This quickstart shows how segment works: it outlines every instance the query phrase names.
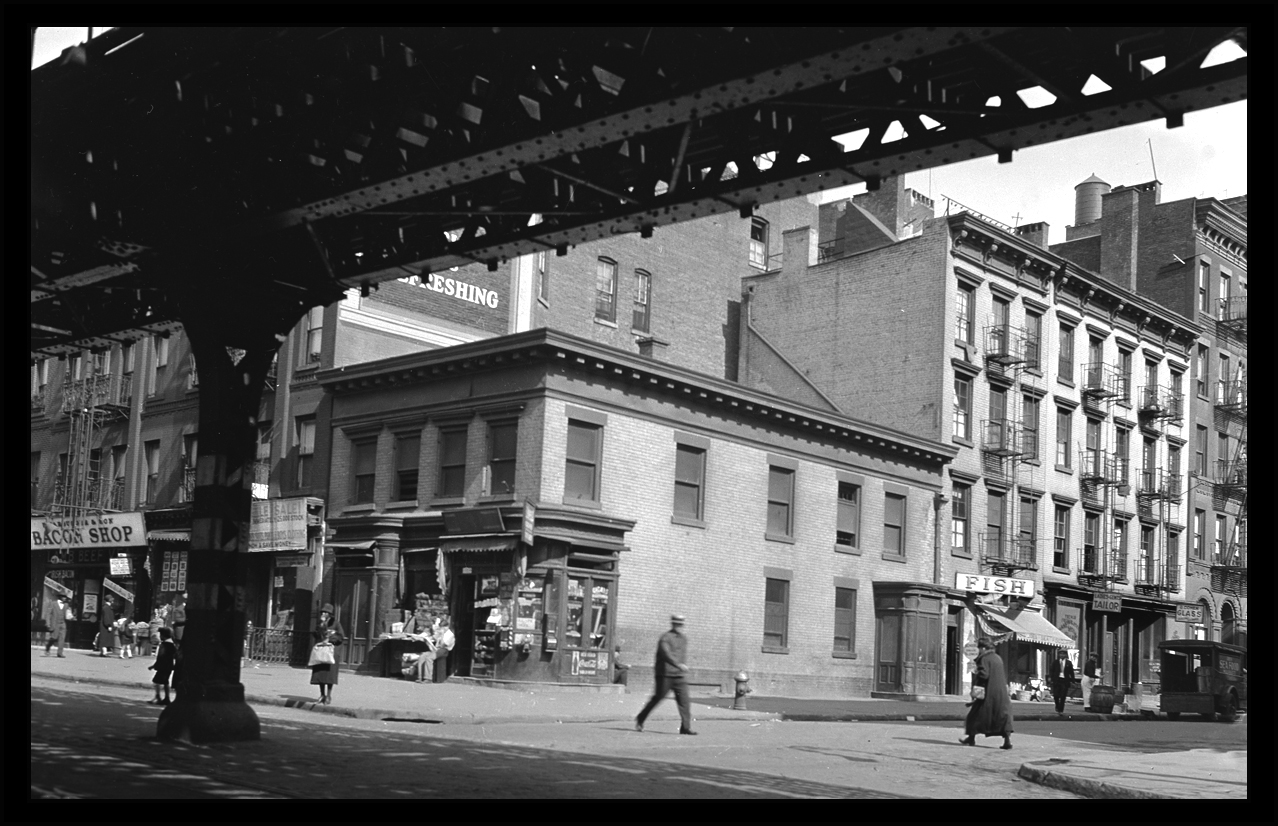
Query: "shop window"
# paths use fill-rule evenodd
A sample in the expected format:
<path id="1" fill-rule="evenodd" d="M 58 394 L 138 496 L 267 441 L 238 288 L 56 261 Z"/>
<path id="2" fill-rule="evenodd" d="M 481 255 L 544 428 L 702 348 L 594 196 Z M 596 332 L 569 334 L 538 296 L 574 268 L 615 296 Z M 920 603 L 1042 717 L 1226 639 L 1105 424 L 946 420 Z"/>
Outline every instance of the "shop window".
<path id="1" fill-rule="evenodd" d="M 468 428 L 451 428 L 439 432 L 439 476 L 437 496 L 441 498 L 459 498 L 464 495 L 465 483 Z"/>
<path id="2" fill-rule="evenodd" d="M 602 258 L 597 260 L 595 320 L 615 323 L 616 315 L 617 263 L 608 259 Z"/>
<path id="3" fill-rule="evenodd" d="M 788 580 L 767 578 L 765 588 L 765 608 L 763 641 L 764 651 L 785 652 L 788 646 L 788 613 L 790 584 Z"/>
<path id="4" fill-rule="evenodd" d="M 600 503 L 600 471 L 603 426 L 569 419 L 567 431 L 565 482 L 565 502 Z"/>
<path id="5" fill-rule="evenodd" d="M 394 501 L 416 501 L 418 493 L 418 467 L 420 455 L 420 435 L 402 435 L 395 440 L 395 458 L 396 468 Z"/>
<path id="6" fill-rule="evenodd" d="M 586 577 L 568 576 L 567 581 L 565 645 L 572 648 L 599 649 L 607 646 L 610 619 L 609 604 L 609 581 Z"/>
<path id="7" fill-rule="evenodd" d="M 517 440 L 517 421 L 489 423 L 488 432 L 489 440 L 488 445 L 489 495 L 498 495 L 513 494 L 515 490 L 515 479 Z"/>
<path id="8" fill-rule="evenodd" d="M 650 324 L 651 275 L 643 270 L 636 270 L 634 274 L 634 302 L 632 320 L 632 330 L 639 332 L 649 332 Z"/>
<path id="9" fill-rule="evenodd" d="M 836 535 L 836 545 L 848 548 L 859 548 L 861 487 L 848 482 L 838 482 L 838 504 Z"/>
<path id="10" fill-rule="evenodd" d="M 691 445 L 677 444 L 676 449 L 674 492 L 674 516 L 699 521 L 703 518 L 703 497 L 706 450 Z"/>
<path id="11" fill-rule="evenodd" d="M 905 553 L 905 539 L 906 496 L 887 492 L 885 496 L 884 513 L 884 539 L 883 546 L 885 555 L 903 557 Z"/>
<path id="12" fill-rule="evenodd" d="M 856 599 L 857 591 L 851 588 L 835 587 L 834 630 L 833 648 L 834 652 L 851 652 L 855 651 Z"/>
<path id="13" fill-rule="evenodd" d="M 357 504 L 373 503 L 376 471 L 376 457 L 377 445 L 376 441 L 370 440 L 354 443 L 352 447 L 353 455 L 353 472 L 352 503 Z"/>
<path id="14" fill-rule="evenodd" d="M 297 487 L 302 488 L 309 488 L 312 483 L 312 469 L 314 462 L 316 434 L 316 423 L 314 417 L 297 417 L 296 424 L 298 450 L 297 469 Z"/>
<path id="15" fill-rule="evenodd" d="M 779 538 L 792 539 L 793 532 L 794 470 L 774 466 L 769 468 L 769 476 L 767 514 L 767 538 Z"/>

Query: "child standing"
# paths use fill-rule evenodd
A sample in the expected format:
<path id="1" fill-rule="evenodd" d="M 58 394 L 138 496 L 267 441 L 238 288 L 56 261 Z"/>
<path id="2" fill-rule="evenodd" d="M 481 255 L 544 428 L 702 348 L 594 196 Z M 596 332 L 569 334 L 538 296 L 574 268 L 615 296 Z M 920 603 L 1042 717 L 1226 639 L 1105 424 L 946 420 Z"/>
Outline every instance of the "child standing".
<path id="1" fill-rule="evenodd" d="M 131 624 L 127 617 L 121 617 L 116 624 L 116 632 L 120 647 L 119 657 L 123 659 L 132 658 L 133 654 L 133 640 L 134 636 Z"/>
<path id="2" fill-rule="evenodd" d="M 155 688 L 155 698 L 147 703 L 157 705 L 170 705 L 169 688 L 169 680 L 175 666 L 176 658 L 176 647 L 171 638 L 172 634 L 171 629 L 161 627 L 159 631 L 160 642 L 157 651 L 156 662 L 147 668 L 156 672 L 152 680 Z M 164 696 L 161 700 L 161 685 L 164 690 Z"/>

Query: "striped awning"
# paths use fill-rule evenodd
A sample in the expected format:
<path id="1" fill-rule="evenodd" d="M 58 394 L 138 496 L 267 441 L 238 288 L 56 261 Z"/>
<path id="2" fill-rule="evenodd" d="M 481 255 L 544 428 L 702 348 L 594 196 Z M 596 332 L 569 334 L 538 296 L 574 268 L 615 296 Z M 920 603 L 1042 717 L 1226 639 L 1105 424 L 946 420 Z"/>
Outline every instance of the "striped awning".
<path id="1" fill-rule="evenodd" d="M 975 606 L 978 621 L 983 631 L 997 643 L 1011 639 L 1041 647 L 1073 649 L 1075 642 L 1035 610 L 1007 608 L 1000 606 L 979 604 Z"/>
<path id="2" fill-rule="evenodd" d="M 439 551 L 443 553 L 460 552 L 490 552 L 509 551 L 515 549 L 520 541 L 519 536 L 511 535 L 484 535 L 474 536 L 440 537 Z"/>
<path id="3" fill-rule="evenodd" d="M 190 530 L 186 529 L 154 529 L 147 532 L 147 540 L 153 541 L 190 542 Z"/>

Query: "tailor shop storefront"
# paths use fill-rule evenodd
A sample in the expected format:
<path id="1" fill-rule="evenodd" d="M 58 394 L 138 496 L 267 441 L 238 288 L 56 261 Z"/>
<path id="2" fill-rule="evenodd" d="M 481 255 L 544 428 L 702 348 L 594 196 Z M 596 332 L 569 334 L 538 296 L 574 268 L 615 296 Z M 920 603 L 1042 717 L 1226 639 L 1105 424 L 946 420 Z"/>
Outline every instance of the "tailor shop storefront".
<path id="1" fill-rule="evenodd" d="M 965 682 L 970 686 L 970 672 L 974 667 L 977 637 L 987 637 L 994 643 L 996 652 L 1004 662 L 1009 684 L 1016 690 L 1029 690 L 1031 682 L 1046 678 L 1048 663 L 1055 658 L 1055 650 L 1064 648 L 1074 658 L 1077 654 L 1075 637 L 1052 622 L 1044 614 L 1042 600 L 1035 601 L 1036 583 L 1032 580 L 982 575 L 956 574 L 955 591 L 962 593 L 964 602 L 973 620 L 973 633 L 965 643 L 964 656 L 968 663 L 969 673 Z"/>
<path id="2" fill-rule="evenodd" d="M 352 637 L 360 669 L 398 677 L 403 652 L 416 649 L 400 630 L 412 616 L 445 613 L 457 639 L 448 659 L 448 674 L 504 681 L 611 684 L 618 577 L 625 536 L 634 522 L 562 507 L 526 503 L 398 517 L 374 516 L 339 517 L 330 521 L 336 532 L 325 548 L 334 555 L 334 605 Z"/>
<path id="3" fill-rule="evenodd" d="M 98 621 L 103 600 L 112 600 L 116 618 L 149 619 L 151 584 L 148 568 L 146 530 L 143 514 L 139 512 L 121 512 L 71 518 L 44 517 L 31 519 L 32 590 L 48 600 L 60 593 L 67 598 L 74 617 L 68 624 L 68 644 L 73 647 L 90 647 L 98 629 Z"/>

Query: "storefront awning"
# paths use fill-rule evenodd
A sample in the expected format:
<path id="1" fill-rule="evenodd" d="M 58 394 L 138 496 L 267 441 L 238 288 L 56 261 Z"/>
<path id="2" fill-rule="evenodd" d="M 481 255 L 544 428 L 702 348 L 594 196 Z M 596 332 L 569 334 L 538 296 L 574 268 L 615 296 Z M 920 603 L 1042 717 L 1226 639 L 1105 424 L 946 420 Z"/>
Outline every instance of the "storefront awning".
<path id="1" fill-rule="evenodd" d="M 147 532 L 147 540 L 152 541 L 190 542 L 190 531 L 186 529 L 154 529 Z"/>
<path id="2" fill-rule="evenodd" d="M 569 533 L 560 533 L 549 530 L 536 530 L 536 536 L 570 544 L 574 549 L 589 552 L 619 553 L 629 551 L 629 547 L 622 543 L 599 538 L 587 538 Z"/>
<path id="3" fill-rule="evenodd" d="M 376 545 L 375 540 L 370 540 L 366 541 L 333 541 L 325 542 L 324 548 L 330 548 L 339 551 L 352 551 L 356 550 L 363 551 L 369 551 Z"/>
<path id="4" fill-rule="evenodd" d="M 1075 647 L 1074 641 L 1057 628 L 1037 611 L 1029 609 L 1016 609 L 990 605 L 976 605 L 976 615 L 983 630 L 990 636 L 1004 639 L 1009 638 L 1043 647 L 1071 649 Z"/>
<path id="5" fill-rule="evenodd" d="M 440 541 L 439 550 L 444 553 L 457 552 L 490 552 L 509 551 L 515 549 L 519 542 L 519 536 L 491 535 L 480 536 L 441 537 Z"/>

